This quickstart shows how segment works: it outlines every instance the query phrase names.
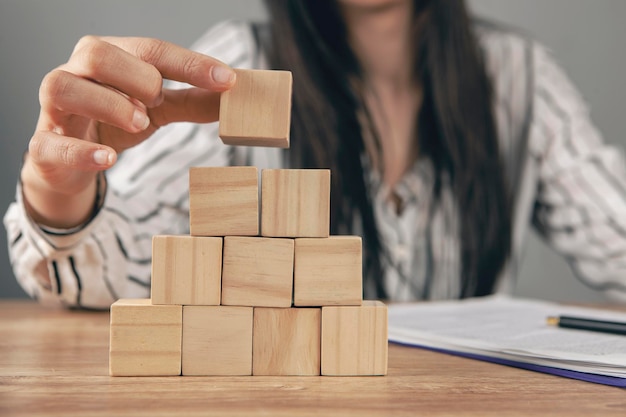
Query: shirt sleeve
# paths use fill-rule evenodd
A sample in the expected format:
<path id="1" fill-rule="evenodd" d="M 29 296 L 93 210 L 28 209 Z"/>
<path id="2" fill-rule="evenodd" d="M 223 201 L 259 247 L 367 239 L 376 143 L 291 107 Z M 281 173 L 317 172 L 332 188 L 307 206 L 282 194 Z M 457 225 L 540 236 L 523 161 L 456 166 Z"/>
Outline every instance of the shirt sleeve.
<path id="1" fill-rule="evenodd" d="M 194 166 L 225 166 L 233 163 L 236 156 L 233 148 L 223 145 L 218 137 L 217 123 L 202 125 L 187 123 L 177 123 L 162 128 L 141 144 L 124 152 L 114 167 L 106 173 L 107 185 L 103 206 L 88 224 L 74 230 L 45 229 L 36 224 L 26 213 L 19 184 L 13 201 L 4 217 L 11 263 L 17 280 L 26 292 L 43 303 L 94 309 L 108 309 L 111 303 L 119 298 L 147 298 L 150 294 L 152 236 L 156 234 L 188 234 L 189 228 L 188 170 Z M 210 29 L 192 48 L 236 67 L 250 67 L 254 58 L 254 40 L 248 25 L 241 22 L 224 22 Z"/>
<path id="2" fill-rule="evenodd" d="M 539 184 L 533 218 L 534 225 L 550 244 L 567 259 L 577 277 L 592 288 L 606 292 L 611 297 L 626 302 L 626 161 L 621 150 L 604 142 L 598 130 L 592 123 L 588 109 L 579 93 L 547 50 L 539 46 L 534 51 L 535 82 L 534 89 L 533 118 L 530 131 L 530 152 L 540 160 Z"/>

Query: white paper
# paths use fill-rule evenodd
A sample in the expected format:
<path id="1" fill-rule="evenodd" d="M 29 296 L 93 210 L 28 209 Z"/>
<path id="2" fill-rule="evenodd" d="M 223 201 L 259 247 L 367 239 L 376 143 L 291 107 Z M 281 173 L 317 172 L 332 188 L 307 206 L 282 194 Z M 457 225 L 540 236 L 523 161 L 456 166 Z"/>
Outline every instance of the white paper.
<path id="1" fill-rule="evenodd" d="M 470 353 L 533 364 L 611 376 L 626 377 L 626 336 L 614 335 L 588 331 L 564 329 L 548 325 L 546 321 L 547 317 L 566 315 L 605 320 L 626 322 L 626 313 L 604 311 L 595 309 L 563 306 L 555 303 L 498 296 L 456 301 L 430 302 L 414 304 L 389 305 L 389 341 L 423 346 L 459 352 Z"/>

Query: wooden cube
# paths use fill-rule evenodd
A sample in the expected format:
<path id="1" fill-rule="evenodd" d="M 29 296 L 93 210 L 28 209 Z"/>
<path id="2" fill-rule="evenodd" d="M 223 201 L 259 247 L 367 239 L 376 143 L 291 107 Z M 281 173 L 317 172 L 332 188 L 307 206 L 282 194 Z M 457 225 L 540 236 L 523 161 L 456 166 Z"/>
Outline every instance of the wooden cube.
<path id="1" fill-rule="evenodd" d="M 363 301 L 362 306 L 340 306 L 322 307 L 321 374 L 326 375 L 346 376 L 357 375 L 385 375 L 387 371 L 388 345 L 388 330 L 387 308 L 385 304 L 379 301 Z"/>
<path id="2" fill-rule="evenodd" d="M 262 171 L 261 214 L 261 232 L 262 236 L 279 237 L 328 237 L 330 228 L 330 171 L 310 169 L 286 170 L 267 169 Z"/>
<path id="3" fill-rule="evenodd" d="M 320 375 L 320 318 L 321 312 L 319 308 L 254 308 L 253 344 L 253 375 Z"/>
<path id="4" fill-rule="evenodd" d="M 294 306 L 355 305 L 361 305 L 362 297 L 362 242 L 360 236 L 332 236 L 328 238 L 301 238 L 295 239 L 294 280 Z"/>
<path id="5" fill-rule="evenodd" d="M 293 239 L 277 239 L 257 237 L 236 237 L 226 236 L 224 240 L 224 251 L 222 285 L 222 305 L 283 307 L 289 307 L 292 303 L 293 275 L 294 243 Z"/>
<path id="6" fill-rule="evenodd" d="M 259 234 L 258 172 L 256 167 L 196 167 L 189 169 L 190 234 L 196 236 L 224 236 L 229 235 L 254 236 Z"/>
<path id="7" fill-rule="evenodd" d="M 231 89 L 221 94 L 219 120 L 219 136 L 226 145 L 238 145 L 289 148 L 289 140 L 292 88 L 292 73 L 287 71 L 236 69 L 236 83 Z"/>
<path id="8" fill-rule="evenodd" d="M 221 292 L 222 242 L 222 238 L 216 237 L 169 236 L 153 236 L 153 248 L 151 296 L 153 304 L 219 305 Z"/>
<path id="9" fill-rule="evenodd" d="M 121 299 L 112 304 L 110 319 L 110 343 L 109 372 L 111 376 L 161 376 L 180 375 L 181 369 L 182 306 L 168 305 L 151 305 L 149 299 Z"/>
<path id="10" fill-rule="evenodd" d="M 182 364 L 182 375 L 209 375 L 213 376 L 236 375 L 252 375 L 252 341 L 253 307 L 217 306 L 183 306 Z"/>

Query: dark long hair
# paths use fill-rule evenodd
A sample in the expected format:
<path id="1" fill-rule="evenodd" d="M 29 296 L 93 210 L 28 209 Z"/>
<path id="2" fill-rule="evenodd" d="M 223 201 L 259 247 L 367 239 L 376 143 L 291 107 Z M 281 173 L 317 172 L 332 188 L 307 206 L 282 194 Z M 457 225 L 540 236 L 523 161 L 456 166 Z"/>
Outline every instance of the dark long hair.
<path id="1" fill-rule="evenodd" d="M 442 189 L 442 178 L 447 177 L 459 210 L 460 232 L 462 297 L 485 295 L 493 292 L 495 281 L 509 254 L 511 243 L 511 205 L 500 156 L 492 107 L 492 90 L 463 0 L 414 0 L 415 78 L 422 87 L 423 101 L 416 117 L 418 148 L 422 156 L 432 160 L 435 171 L 434 201 L 438 202 Z M 294 76 L 290 161 L 293 166 L 331 169 L 331 234 L 349 233 L 359 221 L 363 233 L 366 285 L 375 286 L 378 297 L 386 298 L 382 280 L 382 245 L 375 221 L 372 200 L 365 182 L 363 156 L 365 152 L 363 129 L 369 129 L 381 151 L 379 137 L 370 118 L 365 125 L 358 115 L 368 114 L 359 85 L 363 75 L 358 61 L 348 43 L 346 26 L 334 0 L 266 0 L 271 18 L 271 40 L 268 55 L 272 68 L 291 70 Z"/>

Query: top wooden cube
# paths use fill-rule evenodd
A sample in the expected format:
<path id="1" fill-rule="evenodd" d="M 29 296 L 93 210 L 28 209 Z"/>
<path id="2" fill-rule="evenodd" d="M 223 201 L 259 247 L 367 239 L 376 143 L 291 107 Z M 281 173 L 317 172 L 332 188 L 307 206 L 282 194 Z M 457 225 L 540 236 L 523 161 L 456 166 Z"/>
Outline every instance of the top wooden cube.
<path id="1" fill-rule="evenodd" d="M 221 94 L 219 120 L 219 136 L 226 145 L 237 145 L 288 148 L 289 144 L 292 86 L 292 72 L 284 71 L 254 70 L 235 69 L 237 77 L 234 86 Z"/>
<path id="2" fill-rule="evenodd" d="M 192 236 L 255 236 L 259 234 L 258 185 L 258 171 L 256 167 L 197 167 L 189 170 L 190 216 L 190 232 Z"/>

